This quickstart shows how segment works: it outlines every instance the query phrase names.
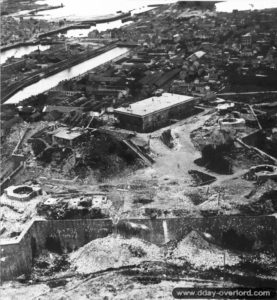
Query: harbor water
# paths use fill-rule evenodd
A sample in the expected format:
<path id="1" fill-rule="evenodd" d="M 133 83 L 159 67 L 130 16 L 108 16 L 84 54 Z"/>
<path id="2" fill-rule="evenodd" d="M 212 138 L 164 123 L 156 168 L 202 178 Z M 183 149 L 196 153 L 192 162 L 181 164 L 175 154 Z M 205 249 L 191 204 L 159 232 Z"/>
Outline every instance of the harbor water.
<path id="1" fill-rule="evenodd" d="M 106 0 L 102 0 L 101 3 L 89 0 L 61 0 L 64 6 L 61 8 L 40 12 L 39 15 L 31 17 L 43 18 L 50 21 L 55 19 L 82 20 L 88 19 L 115 13 L 131 11 L 132 14 L 142 12 L 151 9 L 147 5 L 160 4 L 165 4 L 175 2 L 177 0 L 118 0 L 114 1 Z M 88 60 L 52 76 L 42 79 L 38 82 L 27 87 L 18 92 L 9 99 L 6 103 L 16 103 L 31 96 L 44 92 L 57 85 L 60 81 L 70 79 L 88 71 L 121 55 L 129 51 L 127 48 L 115 48 L 94 58 Z M 277 7 L 277 0 L 252 0 L 251 5 L 246 1 L 228 0 L 216 4 L 216 10 L 229 12 L 234 9 L 245 10 L 270 8 L 271 7 Z M 114 28 L 118 28 L 129 24 L 131 22 L 122 23 L 120 20 L 99 24 L 86 29 L 78 29 L 68 30 L 64 35 L 70 38 L 83 37 L 87 36 L 89 32 L 95 29 L 99 31 L 103 31 Z M 30 53 L 38 48 L 42 51 L 50 47 L 46 45 L 34 45 L 18 47 L 1 52 L 1 63 L 5 62 L 7 58 L 13 56 L 18 58 Z M 36 3 L 43 4 L 47 4 L 51 6 L 57 5 L 57 0 L 41 0 Z M 13 15 L 16 16 L 22 15 L 22 12 Z M 23 12 L 26 16 L 26 11 Z"/>
<path id="2" fill-rule="evenodd" d="M 84 73 L 90 70 L 108 62 L 129 52 L 129 48 L 119 47 L 115 48 L 88 60 L 49 77 L 41 79 L 41 80 L 33 84 L 32 84 L 18 92 L 5 102 L 8 104 L 13 103 L 17 103 L 31 96 L 39 94 L 44 92 L 56 86 L 60 82 L 64 80 L 68 80 Z"/>
<path id="3" fill-rule="evenodd" d="M 33 45 L 29 46 L 22 46 L 14 48 L 1 52 L 0 59 L 1 64 L 5 63 L 9 57 L 13 57 L 18 58 L 22 57 L 25 55 L 29 54 L 34 51 L 38 49 L 41 51 L 43 51 L 48 49 L 51 47 L 48 45 Z"/>

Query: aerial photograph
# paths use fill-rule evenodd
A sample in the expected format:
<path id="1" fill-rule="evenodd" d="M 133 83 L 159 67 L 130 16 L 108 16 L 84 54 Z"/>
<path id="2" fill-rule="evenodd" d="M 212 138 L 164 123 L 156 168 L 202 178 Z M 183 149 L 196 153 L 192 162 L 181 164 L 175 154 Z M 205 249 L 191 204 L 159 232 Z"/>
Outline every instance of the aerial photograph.
<path id="1" fill-rule="evenodd" d="M 277 299 L 277 0 L 186 0 L 0 0 L 1 21 L 0 30 L 1 167 L 0 226 L 0 300 L 71 300 L 220 299 Z"/>

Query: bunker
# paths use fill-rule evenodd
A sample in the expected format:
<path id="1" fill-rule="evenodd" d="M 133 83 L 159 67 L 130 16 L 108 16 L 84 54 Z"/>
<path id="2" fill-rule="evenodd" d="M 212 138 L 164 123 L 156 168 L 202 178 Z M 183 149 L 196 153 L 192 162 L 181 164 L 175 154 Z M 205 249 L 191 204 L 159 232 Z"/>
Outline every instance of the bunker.
<path id="1" fill-rule="evenodd" d="M 114 110 L 114 114 L 118 119 L 120 123 L 120 127 L 127 129 L 132 130 L 139 132 L 151 132 L 157 129 L 169 124 L 171 120 L 180 118 L 180 119 L 190 115 L 195 104 L 196 99 L 190 96 L 180 95 L 178 94 L 164 93 L 160 96 L 156 96 L 131 104 L 128 108 L 122 107 Z"/>

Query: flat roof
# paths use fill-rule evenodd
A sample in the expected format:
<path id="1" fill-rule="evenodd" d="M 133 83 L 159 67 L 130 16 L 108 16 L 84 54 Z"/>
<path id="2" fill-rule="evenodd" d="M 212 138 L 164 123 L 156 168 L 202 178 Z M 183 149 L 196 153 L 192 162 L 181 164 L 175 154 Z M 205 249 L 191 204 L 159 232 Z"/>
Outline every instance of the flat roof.
<path id="1" fill-rule="evenodd" d="M 194 99 L 194 98 L 195 97 L 176 94 L 168 93 L 164 93 L 160 96 L 154 96 L 138 102 L 129 105 L 129 107 L 121 107 L 114 110 L 114 112 L 126 114 L 139 116 L 142 117 L 153 113 L 157 111 L 164 110 L 182 103 L 187 102 L 188 102 Z"/>
<path id="2" fill-rule="evenodd" d="M 54 135 L 55 137 L 67 140 L 72 140 L 82 135 L 82 132 L 80 130 L 76 130 L 76 129 L 71 130 L 68 128 L 59 128 Z"/>

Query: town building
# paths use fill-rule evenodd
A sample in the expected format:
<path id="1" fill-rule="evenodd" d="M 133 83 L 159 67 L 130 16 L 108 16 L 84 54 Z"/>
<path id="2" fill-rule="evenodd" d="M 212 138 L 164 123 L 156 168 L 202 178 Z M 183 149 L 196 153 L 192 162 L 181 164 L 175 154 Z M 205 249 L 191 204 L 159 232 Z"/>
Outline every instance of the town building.
<path id="1" fill-rule="evenodd" d="M 241 41 L 242 45 L 246 46 L 250 46 L 252 43 L 252 37 L 251 33 L 247 33 L 245 34 L 241 37 Z"/>
<path id="2" fill-rule="evenodd" d="M 138 102 L 132 104 L 127 107 L 122 107 L 114 110 L 114 114 L 118 119 L 120 123 L 120 127 L 127 129 L 136 131 L 141 132 L 150 132 L 167 125 L 173 120 L 184 118 L 186 116 L 190 115 L 195 104 L 196 99 L 190 96 L 180 95 L 178 94 L 164 93 L 160 96 L 154 96 Z"/>

